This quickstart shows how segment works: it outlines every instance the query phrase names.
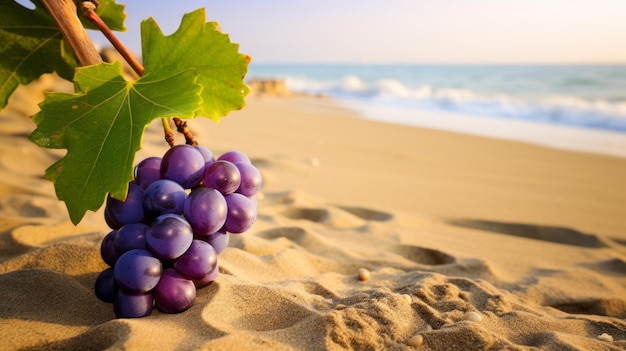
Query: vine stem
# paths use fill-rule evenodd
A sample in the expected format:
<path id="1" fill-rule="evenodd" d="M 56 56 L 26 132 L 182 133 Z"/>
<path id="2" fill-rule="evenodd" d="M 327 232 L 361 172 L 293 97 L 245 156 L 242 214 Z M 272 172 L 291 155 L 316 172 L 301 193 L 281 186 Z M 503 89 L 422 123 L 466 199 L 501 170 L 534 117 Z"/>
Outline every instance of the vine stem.
<path id="1" fill-rule="evenodd" d="M 84 16 L 98 28 L 109 41 L 128 63 L 138 76 L 142 76 L 144 72 L 144 67 L 116 36 L 94 10 L 96 7 L 91 1 L 83 1 L 81 4 L 81 9 Z"/>
<path id="2" fill-rule="evenodd" d="M 88 36 L 77 15 L 77 9 L 73 0 L 42 0 L 42 2 L 57 24 L 66 41 L 72 48 L 78 61 L 81 66 L 86 66 L 98 64 L 103 61 L 93 43 Z"/>

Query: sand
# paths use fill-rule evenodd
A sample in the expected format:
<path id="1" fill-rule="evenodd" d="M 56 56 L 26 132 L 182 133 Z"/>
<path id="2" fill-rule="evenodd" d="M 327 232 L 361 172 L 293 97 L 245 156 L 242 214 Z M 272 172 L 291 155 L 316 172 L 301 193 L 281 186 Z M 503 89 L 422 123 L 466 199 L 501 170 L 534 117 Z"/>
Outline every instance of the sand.
<path id="1" fill-rule="evenodd" d="M 63 155 L 62 151 L 40 149 L 25 138 L 35 127 L 27 117 L 37 111 L 42 89 L 49 89 L 58 83 L 49 77 L 21 89 L 0 117 L 0 350 L 513 350 L 617 350 L 626 349 L 626 158 L 565 151 L 523 143 L 366 121 L 325 98 L 256 95 L 248 98 L 248 107 L 225 118 L 218 124 L 200 118 L 190 123 L 201 143 L 217 153 L 238 149 L 249 155 L 265 177 L 256 222 L 251 231 L 232 237 L 230 247 L 219 256 L 220 274 L 214 283 L 198 291 L 194 306 L 184 313 L 172 315 L 154 311 L 148 318 L 116 320 L 111 306 L 96 299 L 93 290 L 94 279 L 105 266 L 99 255 L 100 240 L 109 232 L 100 212 L 90 213 L 79 226 L 72 226 L 63 204 L 56 200 L 52 184 L 41 176 L 48 165 Z M 149 127 L 138 159 L 165 152 L 158 123 Z"/>

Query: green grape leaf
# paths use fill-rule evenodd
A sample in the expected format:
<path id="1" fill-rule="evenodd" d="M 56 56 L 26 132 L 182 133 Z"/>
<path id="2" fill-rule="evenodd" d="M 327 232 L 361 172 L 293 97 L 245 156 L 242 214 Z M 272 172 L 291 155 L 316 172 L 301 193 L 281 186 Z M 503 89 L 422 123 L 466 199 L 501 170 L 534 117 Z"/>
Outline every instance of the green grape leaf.
<path id="1" fill-rule="evenodd" d="M 76 61 L 69 46 L 64 42 L 62 35 L 53 19 L 38 0 L 33 1 L 36 7 L 33 11 L 11 0 L 0 1 L 0 109 L 5 107 L 9 98 L 20 84 L 25 85 L 39 78 L 42 74 L 56 72 L 65 79 L 72 80 Z"/>
<path id="2" fill-rule="evenodd" d="M 132 177 L 135 153 L 140 147 L 145 127 L 156 118 L 178 116 L 182 118 L 192 118 L 201 101 L 199 95 L 202 86 L 195 84 L 195 73 L 191 70 L 167 76 L 157 75 L 145 76 L 134 82 L 124 81 L 120 62 L 111 64 L 105 63 L 78 69 L 75 78 L 75 94 L 57 92 L 47 93 L 44 100 L 40 105 L 41 111 L 33 117 L 37 127 L 29 137 L 34 142 L 42 147 L 67 149 L 67 155 L 46 169 L 46 177 L 54 182 L 58 199 L 65 201 L 73 224 L 80 222 L 87 210 L 95 211 L 101 206 L 108 191 L 114 198 L 125 199 L 128 187 L 128 182 Z"/>
<path id="3" fill-rule="evenodd" d="M 192 68 L 196 70 L 198 74 L 197 83 L 203 86 L 202 95 L 203 102 L 197 116 L 206 117 L 216 121 L 230 112 L 244 107 L 245 103 L 244 98 L 249 92 L 249 88 L 243 81 L 250 59 L 247 55 L 238 53 L 239 46 L 231 42 L 228 35 L 221 33 L 219 26 L 216 22 L 205 22 L 205 9 L 199 9 L 184 16 L 180 28 L 170 36 L 164 36 L 156 23 L 152 18 L 141 22 L 142 36 L 142 50 L 146 73 L 177 71 Z"/>
<path id="4" fill-rule="evenodd" d="M 127 30 L 124 24 L 127 15 L 124 13 L 125 5 L 116 4 L 114 0 L 99 0 L 99 4 L 95 11 L 98 15 L 107 25 L 111 30 L 123 32 Z M 97 30 L 97 27 L 90 21 L 81 16 L 79 16 L 84 27 L 88 29 Z"/>

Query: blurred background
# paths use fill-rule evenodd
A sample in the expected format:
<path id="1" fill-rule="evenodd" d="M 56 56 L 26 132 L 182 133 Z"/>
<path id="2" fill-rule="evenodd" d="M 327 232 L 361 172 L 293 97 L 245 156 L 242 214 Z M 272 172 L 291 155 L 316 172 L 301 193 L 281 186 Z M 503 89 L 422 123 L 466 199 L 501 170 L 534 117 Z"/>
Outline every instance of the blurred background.
<path id="1" fill-rule="evenodd" d="M 571 149 L 626 156 L 626 0 L 476 0 L 472 1 L 450 0 L 331 1 L 299 2 L 282 0 L 186 1 L 155 0 L 126 2 L 128 32 L 119 34 L 122 41 L 139 54 L 141 49 L 139 27 L 140 21 L 150 16 L 157 21 L 166 35 L 177 29 L 183 14 L 204 6 L 208 21 L 217 21 L 233 42 L 240 43 L 240 51 L 253 57 L 246 80 L 277 80 L 290 92 L 332 97 L 335 101 L 359 112 L 362 117 L 393 123 L 444 129 L 533 142 Z M 107 45 L 102 36 L 93 32 L 94 41 L 103 46 Z"/>

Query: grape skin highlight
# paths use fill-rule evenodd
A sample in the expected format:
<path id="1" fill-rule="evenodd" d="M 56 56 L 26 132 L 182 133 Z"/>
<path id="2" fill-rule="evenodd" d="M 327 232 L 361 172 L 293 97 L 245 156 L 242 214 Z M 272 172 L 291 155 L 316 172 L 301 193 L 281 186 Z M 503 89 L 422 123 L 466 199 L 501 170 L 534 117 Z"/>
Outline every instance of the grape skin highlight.
<path id="1" fill-rule="evenodd" d="M 181 216 L 173 214 L 165 214 L 156 218 L 150 227 L 146 235 L 146 240 L 147 246 L 159 259 L 168 260 L 172 260 L 181 256 L 190 246 L 193 239 L 193 232 L 191 227 L 187 221 Z"/>

